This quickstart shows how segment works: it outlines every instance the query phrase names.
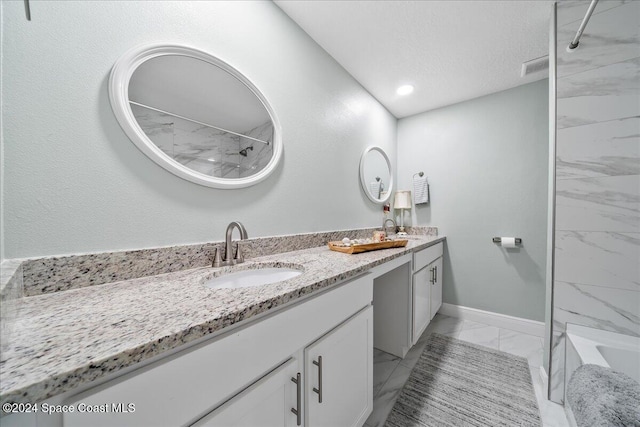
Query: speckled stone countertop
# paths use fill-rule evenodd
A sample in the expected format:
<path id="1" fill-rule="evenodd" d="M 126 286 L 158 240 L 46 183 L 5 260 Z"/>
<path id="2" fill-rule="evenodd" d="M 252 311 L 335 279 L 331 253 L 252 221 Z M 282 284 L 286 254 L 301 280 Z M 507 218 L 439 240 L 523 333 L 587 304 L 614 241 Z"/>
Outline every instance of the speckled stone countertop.
<path id="1" fill-rule="evenodd" d="M 353 255 L 330 251 L 326 246 L 254 258 L 234 267 L 200 268 L 22 298 L 18 315 L 14 322 L 11 338 L 0 359 L 0 402 L 38 402 L 188 343 L 263 312 L 276 308 L 410 252 L 421 249 L 442 241 L 444 237 L 427 236 L 423 237 L 412 236 L 406 248 L 382 250 Z M 280 265 L 304 269 L 304 274 L 280 283 L 250 288 L 212 290 L 202 285 L 205 281 L 228 270 L 258 268 L 265 264 L 273 266 Z"/>

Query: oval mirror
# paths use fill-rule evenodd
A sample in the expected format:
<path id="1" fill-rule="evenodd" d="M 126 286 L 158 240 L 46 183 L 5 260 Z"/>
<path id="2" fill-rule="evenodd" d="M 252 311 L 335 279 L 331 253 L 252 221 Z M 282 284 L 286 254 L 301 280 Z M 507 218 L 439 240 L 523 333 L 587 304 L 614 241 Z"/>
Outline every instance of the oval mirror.
<path id="1" fill-rule="evenodd" d="M 282 146 L 280 125 L 273 110 L 262 93 L 243 75 L 229 64 L 203 51 L 184 46 L 172 45 L 151 45 L 133 49 L 122 56 L 112 68 L 109 85 L 109 92 L 112 108 L 121 127 L 138 148 L 160 166 L 182 178 L 201 185 L 217 188 L 239 188 L 253 185 L 265 179 L 275 169 L 282 155 Z"/>
<path id="2" fill-rule="evenodd" d="M 393 173 L 390 161 L 384 150 L 376 146 L 370 146 L 363 151 L 360 162 L 360 179 L 363 190 L 369 199 L 375 203 L 382 204 L 388 201 L 393 190 Z"/>

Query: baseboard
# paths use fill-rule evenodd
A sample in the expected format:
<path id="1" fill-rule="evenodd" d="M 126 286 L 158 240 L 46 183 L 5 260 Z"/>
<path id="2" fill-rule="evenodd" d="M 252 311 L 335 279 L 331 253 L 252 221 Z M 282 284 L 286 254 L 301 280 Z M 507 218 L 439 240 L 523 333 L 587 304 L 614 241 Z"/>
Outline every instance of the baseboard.
<path id="1" fill-rule="evenodd" d="M 459 318 L 459 319 L 472 321 L 512 330 L 544 338 L 545 334 L 544 322 L 535 321 L 501 314 L 447 303 L 443 303 L 439 311 L 443 315 Z"/>

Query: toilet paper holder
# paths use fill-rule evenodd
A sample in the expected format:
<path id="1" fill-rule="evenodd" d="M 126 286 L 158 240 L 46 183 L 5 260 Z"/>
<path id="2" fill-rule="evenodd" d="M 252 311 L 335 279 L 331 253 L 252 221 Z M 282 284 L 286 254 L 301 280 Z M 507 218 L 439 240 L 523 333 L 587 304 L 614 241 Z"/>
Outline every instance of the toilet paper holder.
<path id="1" fill-rule="evenodd" d="M 501 237 L 493 237 L 492 240 L 495 243 L 501 243 Z M 515 242 L 516 244 L 520 244 L 522 243 L 522 239 L 517 237 L 515 238 Z"/>

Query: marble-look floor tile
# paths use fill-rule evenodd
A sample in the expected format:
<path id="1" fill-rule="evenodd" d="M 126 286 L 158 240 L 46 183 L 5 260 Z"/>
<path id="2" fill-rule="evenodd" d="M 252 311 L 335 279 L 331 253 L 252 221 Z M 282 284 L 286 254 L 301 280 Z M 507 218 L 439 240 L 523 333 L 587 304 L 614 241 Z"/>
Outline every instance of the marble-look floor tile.
<path id="1" fill-rule="evenodd" d="M 539 367 L 541 362 L 543 347 L 541 338 L 505 329 L 496 328 L 485 324 L 438 315 L 432 322 L 415 345 L 395 369 L 378 394 L 374 396 L 374 408 L 372 414 L 366 421 L 365 426 L 372 427 L 383 426 L 404 384 L 408 378 L 412 369 L 423 350 L 430 335 L 438 328 L 440 333 L 452 336 L 457 335 L 459 339 L 529 358 L 529 367 L 541 417 L 543 427 L 569 427 L 562 406 L 547 400 L 539 373 Z M 378 357 L 385 357 L 383 353 L 378 351 Z M 458 335 L 467 336 L 467 340 Z M 395 357 L 390 355 L 387 359 Z"/>
<path id="2" fill-rule="evenodd" d="M 446 336 L 457 337 L 458 334 L 464 323 L 462 320 L 455 318 L 437 314 L 430 323 L 416 343 L 400 362 L 402 365 L 412 369 L 416 364 L 426 345 L 426 343 L 431 333 L 435 332 Z"/>
<path id="3" fill-rule="evenodd" d="M 400 364 L 411 369 L 414 367 L 423 352 L 426 345 L 426 341 L 432 332 L 427 329 L 423 334 L 421 338 L 408 352 L 402 360 L 401 358 Z M 452 332 L 442 333 L 442 335 L 453 336 L 457 335 L 458 331 L 454 331 Z"/>
<path id="4" fill-rule="evenodd" d="M 458 336 L 458 339 L 494 349 L 499 349 L 499 327 L 486 326 L 482 327 L 461 330 Z"/>
<path id="5" fill-rule="evenodd" d="M 461 331 L 464 330 L 478 329 L 481 328 L 490 327 L 490 325 L 473 321 L 468 320 L 464 320 L 462 328 Z"/>
<path id="6" fill-rule="evenodd" d="M 628 175 L 581 179 L 561 180 L 556 181 L 556 230 L 564 230 L 627 232 L 633 233 L 640 229 L 640 175 Z"/>
<path id="7" fill-rule="evenodd" d="M 373 406 L 373 412 L 366 421 L 366 425 L 373 427 L 383 426 L 388 416 L 411 372 L 411 369 L 401 365 L 398 365 L 380 391 L 374 399 Z"/>
<path id="8" fill-rule="evenodd" d="M 400 362 L 402 360 L 398 357 L 374 348 L 373 389 L 373 396 L 375 397 L 389 378 L 392 373 Z"/>
<path id="9" fill-rule="evenodd" d="M 605 11 L 606 7 L 612 4 L 608 1 L 603 1 L 598 4 L 588 24 L 588 30 L 583 33 L 578 48 L 568 52 L 566 48 L 575 35 L 580 22 L 574 22 L 562 24 L 569 16 L 574 17 L 581 9 L 582 15 L 579 19 L 583 19 L 590 2 L 582 1 L 582 5 L 573 12 L 558 6 L 558 20 L 557 39 L 558 43 L 557 56 L 557 76 L 561 77 L 594 69 L 604 65 L 616 63 L 638 57 L 638 46 L 640 42 L 640 32 L 638 26 L 638 16 L 640 16 L 640 2 L 634 1 L 625 4 Z M 565 2 L 559 2 L 560 6 Z"/>
<path id="10" fill-rule="evenodd" d="M 557 180 L 584 178 L 594 178 L 606 176 L 640 175 L 640 116 L 587 125 L 561 129 L 557 132 L 556 159 L 556 174 Z"/>
<path id="11" fill-rule="evenodd" d="M 462 329 L 464 321 L 460 319 L 439 314 L 437 314 L 431 321 L 428 327 L 423 334 L 421 338 L 426 340 L 431 332 L 439 333 L 444 335 L 448 334 L 452 334 Z"/>
<path id="12" fill-rule="evenodd" d="M 563 282 L 584 284 L 637 291 L 640 291 L 640 267 L 638 261 L 640 257 L 640 233 L 591 232 L 565 231 L 556 231 L 555 246 L 555 279 Z"/>
<path id="13" fill-rule="evenodd" d="M 499 338 L 499 350 L 515 355 L 527 358 L 530 366 L 538 367 L 542 364 L 543 346 L 543 342 L 541 338 L 531 335 L 521 333 L 501 328 Z"/>
<path id="14" fill-rule="evenodd" d="M 539 372 L 539 367 L 529 366 L 529 367 L 535 394 L 543 427 L 570 427 L 564 412 L 563 406 L 547 400 L 542 381 Z"/>
<path id="15" fill-rule="evenodd" d="M 400 364 L 410 369 L 412 369 L 415 365 L 423 352 L 427 342 L 422 342 L 419 340 L 408 352 L 405 356 L 400 362 Z M 429 333 L 427 336 L 431 334 Z"/>

